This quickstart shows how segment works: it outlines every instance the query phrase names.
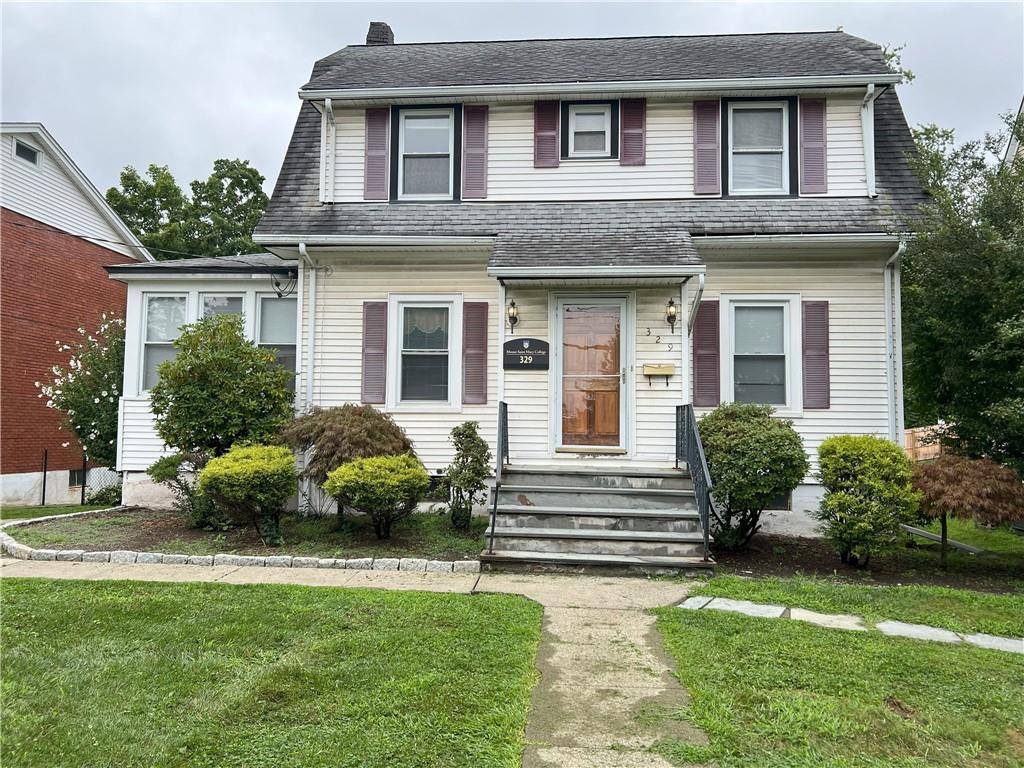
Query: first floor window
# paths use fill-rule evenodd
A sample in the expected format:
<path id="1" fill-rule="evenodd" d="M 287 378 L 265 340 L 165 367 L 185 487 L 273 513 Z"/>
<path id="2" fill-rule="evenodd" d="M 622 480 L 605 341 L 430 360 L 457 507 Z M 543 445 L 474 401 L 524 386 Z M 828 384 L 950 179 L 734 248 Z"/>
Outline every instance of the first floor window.
<path id="1" fill-rule="evenodd" d="M 282 298 L 275 296 L 260 296 L 259 317 L 258 345 L 274 352 L 276 362 L 292 372 L 296 370 L 297 355 L 296 348 L 297 299 L 288 297 Z M 295 382 L 293 376 L 290 382 L 290 389 L 294 391 Z"/>
<path id="2" fill-rule="evenodd" d="M 400 310 L 400 401 L 438 401 L 447 402 L 449 398 L 449 377 L 450 309 L 449 305 L 401 305 Z"/>
<path id="3" fill-rule="evenodd" d="M 569 157 L 609 157 L 611 153 L 611 104 L 599 104 L 597 105 L 573 105 L 569 107 Z"/>
<path id="4" fill-rule="evenodd" d="M 185 295 L 165 295 L 161 296 L 146 296 L 145 311 L 142 390 L 150 390 L 158 379 L 158 368 L 161 363 L 175 358 L 176 352 L 173 344 L 186 320 L 186 303 L 187 299 Z"/>
<path id="5" fill-rule="evenodd" d="M 243 314 L 243 297 L 239 295 L 224 295 L 202 294 L 202 316 L 205 318 L 213 315 L 226 314 Z"/>
<path id="6" fill-rule="evenodd" d="M 784 194 L 788 192 L 788 149 L 787 106 L 780 102 L 751 102 L 729 104 L 729 192 L 735 194 Z"/>
<path id="7" fill-rule="evenodd" d="M 454 135 L 454 115 L 452 110 L 403 110 L 400 114 L 399 161 L 399 196 L 405 198 L 452 198 L 452 166 Z"/>
<path id="8" fill-rule="evenodd" d="M 87 470 L 80 469 L 75 469 L 69 470 L 69 487 L 80 487 L 86 484 L 87 476 Z"/>
<path id="9" fill-rule="evenodd" d="M 788 341 L 786 308 L 785 304 L 761 304 L 755 305 L 733 304 L 733 398 L 735 402 L 780 405 L 787 405 L 787 367 Z"/>

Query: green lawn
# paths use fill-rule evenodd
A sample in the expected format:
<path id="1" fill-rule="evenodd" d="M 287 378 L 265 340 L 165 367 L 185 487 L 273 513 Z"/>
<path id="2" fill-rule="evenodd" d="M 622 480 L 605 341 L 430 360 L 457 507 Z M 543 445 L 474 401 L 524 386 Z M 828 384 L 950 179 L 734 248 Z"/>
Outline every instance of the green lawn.
<path id="1" fill-rule="evenodd" d="M 950 519 L 948 523 L 948 538 L 983 549 L 988 553 L 1004 555 L 1013 555 L 1024 559 L 1024 535 L 1020 535 L 1013 532 L 1008 524 L 994 527 L 978 526 L 971 520 Z M 937 521 L 924 528 L 940 535 L 940 527 Z M 933 545 L 936 549 L 940 545 Z"/>
<path id="2" fill-rule="evenodd" d="M 939 587 L 913 586 L 866 586 L 846 584 L 825 579 L 806 577 L 750 579 L 734 576 L 720 576 L 695 589 L 693 594 L 734 598 L 789 606 L 830 613 L 849 613 L 862 616 L 873 623 L 886 619 L 897 619 L 909 622 L 926 624 L 962 632 L 975 632 L 1024 637 L 1024 594 L 1000 595 Z"/>
<path id="3" fill-rule="evenodd" d="M 540 633 L 541 607 L 522 598 L 500 595 L 444 595 L 266 585 L 178 584 L 54 581 L 5 578 L 3 584 L 2 764 L 13 766 L 203 766 L 400 767 L 519 766 Z"/>
<path id="4" fill-rule="evenodd" d="M 109 505 L 76 505 L 28 506 L 24 507 L 14 506 L 8 506 L 0 507 L 0 520 L 27 519 L 52 515 L 58 515 L 104 508 Z"/>
<path id="5" fill-rule="evenodd" d="M 1009 768 L 1024 765 L 1024 657 L 996 651 L 887 637 L 875 632 L 858 633 L 829 630 L 795 621 L 755 619 L 723 612 L 658 609 L 658 626 L 692 700 L 681 714 L 704 729 L 711 740 L 707 748 L 665 741 L 656 750 L 679 762 L 714 762 L 721 768 L 943 768 L 947 766 Z M 950 623 L 978 629 L 1007 628 L 1024 621 L 1020 599 L 917 588 L 880 589 L 821 584 L 806 580 L 755 581 L 741 596 L 826 610 L 878 611 L 890 618 L 912 621 L 936 618 L 935 610 L 950 610 Z M 737 577 L 714 579 L 699 593 L 741 595 Z"/>
<path id="6" fill-rule="evenodd" d="M 13 535 L 20 542 L 36 548 L 103 550 L 123 549 L 200 555 L 222 553 L 269 555 L 274 554 L 325 557 L 424 557 L 434 559 L 475 559 L 484 547 L 483 532 L 487 524 L 487 518 L 474 517 L 469 533 L 458 532 L 451 526 L 450 517 L 433 513 L 417 513 L 395 524 L 390 539 L 378 542 L 366 516 L 347 516 L 340 525 L 336 516 L 320 517 L 285 516 L 282 521 L 283 546 L 276 548 L 264 547 L 251 527 L 239 527 L 226 532 L 209 532 L 190 528 L 183 516 L 170 511 L 130 510 L 103 515 L 48 522 L 16 530 Z"/>

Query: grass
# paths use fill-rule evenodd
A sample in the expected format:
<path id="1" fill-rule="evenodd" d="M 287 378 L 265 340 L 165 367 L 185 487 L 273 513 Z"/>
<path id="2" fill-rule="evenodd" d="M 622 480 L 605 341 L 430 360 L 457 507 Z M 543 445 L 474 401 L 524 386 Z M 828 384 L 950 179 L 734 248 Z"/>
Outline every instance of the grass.
<path id="1" fill-rule="evenodd" d="M 15 536 L 21 543 L 38 548 L 105 550 L 123 549 L 199 555 L 222 553 L 253 554 L 282 554 L 323 557 L 423 557 L 433 559 L 476 559 L 484 545 L 483 532 L 487 524 L 486 518 L 473 518 L 469 533 L 455 531 L 448 516 L 432 513 L 417 513 L 395 524 L 391 539 L 377 541 L 366 517 L 348 515 L 340 525 L 336 516 L 310 517 L 286 516 L 282 522 L 283 546 L 275 548 L 264 547 L 251 527 L 240 527 L 224 532 L 209 532 L 190 528 L 182 516 L 172 511 L 132 510 L 102 515 L 47 522 L 17 530 Z"/>
<path id="2" fill-rule="evenodd" d="M 1024 535 L 1014 533 L 1008 524 L 992 527 L 977 526 L 972 520 L 949 519 L 947 529 L 948 538 L 983 549 L 988 553 L 999 555 L 1009 555 L 1024 558 Z M 923 528 L 940 535 L 940 524 L 936 521 Z"/>
<path id="3" fill-rule="evenodd" d="M 695 594 L 742 599 L 802 608 L 827 613 L 848 613 L 862 616 L 873 623 L 886 619 L 896 619 L 970 633 L 977 632 L 1024 637 L 1024 593 L 1013 595 L 1000 595 L 932 586 L 867 586 L 846 584 L 825 579 L 806 577 L 751 579 L 727 575 L 715 578 L 696 589 Z"/>
<path id="4" fill-rule="evenodd" d="M 734 614 L 668 608 L 656 610 L 659 629 L 692 701 L 681 714 L 705 730 L 710 740 L 706 747 L 665 740 L 655 749 L 676 762 L 714 763 L 721 768 L 873 768 L 1018 767 L 1024 764 L 1024 657 L 997 651 L 887 637 L 875 632 L 858 633 L 829 630 L 795 621 L 755 619 Z M 795 579 L 746 582 L 734 577 L 716 578 L 698 592 L 777 601 L 822 610 L 847 610 L 909 621 L 937 618 L 935 611 L 950 610 L 952 623 L 962 628 L 1011 628 L 1024 620 L 1019 599 L 971 595 L 953 590 L 910 588 L 866 588 Z"/>
<path id="5" fill-rule="evenodd" d="M 0 520 L 4 521 L 18 519 L 28 519 L 53 515 L 58 515 L 104 508 L 109 505 L 76 505 L 28 506 L 24 507 L 14 506 L 8 506 L 0 507 Z"/>
<path id="6" fill-rule="evenodd" d="M 372 765 L 402 767 L 519 766 L 542 613 L 539 605 L 518 597 L 502 595 L 443 595 L 269 585 L 178 584 L 55 581 L 5 578 L 2 585 L 4 604 L 2 746 L 1 763 L 22 768 L 60 765 L 214 767 L 267 765 L 340 768 Z"/>

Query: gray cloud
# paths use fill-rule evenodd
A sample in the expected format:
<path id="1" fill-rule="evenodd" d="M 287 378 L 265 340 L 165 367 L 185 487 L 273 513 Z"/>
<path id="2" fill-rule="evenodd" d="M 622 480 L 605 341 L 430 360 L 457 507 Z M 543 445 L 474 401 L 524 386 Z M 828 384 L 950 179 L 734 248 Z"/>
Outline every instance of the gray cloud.
<path id="1" fill-rule="evenodd" d="M 123 165 L 168 164 L 181 184 L 206 175 L 217 157 L 247 158 L 268 177 L 268 190 L 276 177 L 298 108 L 297 89 L 307 78 L 314 60 L 350 43 L 362 43 L 369 20 L 388 20 L 400 42 L 439 40 L 785 31 L 843 28 L 849 32 L 880 43 L 906 44 L 903 63 L 917 74 L 916 82 L 899 90 L 911 124 L 933 122 L 955 129 L 961 138 L 976 138 L 999 127 L 998 115 L 1019 105 L 1024 84 L 1024 3 L 984 3 L 636 3 L 480 4 L 48 4 L 4 3 L 2 7 L 2 119 L 43 121 L 101 190 L 115 183 Z"/>

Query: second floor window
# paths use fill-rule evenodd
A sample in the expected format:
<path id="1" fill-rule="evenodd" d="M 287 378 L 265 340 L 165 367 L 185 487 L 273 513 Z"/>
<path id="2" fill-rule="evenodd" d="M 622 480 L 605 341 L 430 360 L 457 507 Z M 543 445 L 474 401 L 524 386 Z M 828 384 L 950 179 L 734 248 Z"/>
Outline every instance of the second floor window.
<path id="1" fill-rule="evenodd" d="M 729 104 L 729 194 L 785 194 L 789 192 L 788 124 L 787 105 L 783 102 L 748 102 Z"/>
<path id="2" fill-rule="evenodd" d="M 451 109 L 439 110 L 403 110 L 400 115 L 398 186 L 400 199 L 451 198 L 453 193 L 453 159 L 454 115 Z"/>
<path id="3" fill-rule="evenodd" d="M 569 157 L 609 157 L 611 153 L 611 107 L 608 103 L 597 105 L 570 105 L 568 119 L 569 149 Z"/>

